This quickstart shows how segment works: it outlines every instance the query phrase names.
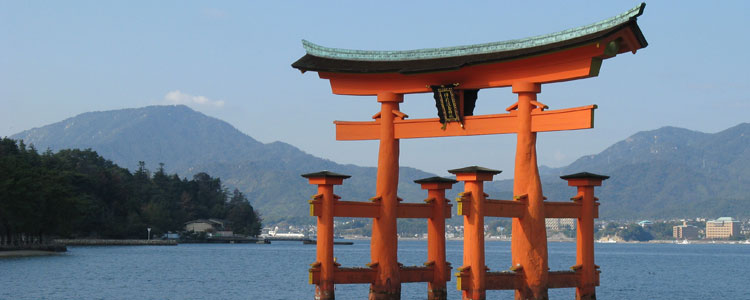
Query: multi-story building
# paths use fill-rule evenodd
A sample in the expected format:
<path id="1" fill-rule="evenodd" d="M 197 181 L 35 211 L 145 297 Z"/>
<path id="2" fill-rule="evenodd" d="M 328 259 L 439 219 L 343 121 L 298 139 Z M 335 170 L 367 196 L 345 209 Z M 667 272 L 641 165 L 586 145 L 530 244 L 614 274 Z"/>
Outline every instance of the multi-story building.
<path id="1" fill-rule="evenodd" d="M 545 224 L 547 231 L 561 231 L 569 229 L 575 229 L 576 219 L 572 218 L 545 218 Z"/>
<path id="2" fill-rule="evenodd" d="M 706 239 L 716 239 L 729 238 L 740 234 L 740 222 L 730 217 L 720 217 L 718 219 L 706 222 Z"/>
<path id="3" fill-rule="evenodd" d="M 683 225 L 673 226 L 673 237 L 676 239 L 697 239 L 699 235 L 699 230 L 697 226 L 687 225 L 687 221 L 683 221 Z"/>

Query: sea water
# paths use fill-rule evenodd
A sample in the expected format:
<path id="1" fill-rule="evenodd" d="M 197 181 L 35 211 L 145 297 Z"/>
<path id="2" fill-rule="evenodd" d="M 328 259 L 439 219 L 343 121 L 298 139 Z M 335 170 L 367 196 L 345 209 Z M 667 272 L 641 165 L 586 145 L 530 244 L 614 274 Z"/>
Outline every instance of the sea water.
<path id="1" fill-rule="evenodd" d="M 315 246 L 294 242 L 275 242 L 271 244 L 185 244 L 174 246 L 69 247 L 67 253 L 53 256 L 0 259 L 0 299 L 313 299 L 314 286 L 308 284 L 308 267 L 315 259 Z M 596 264 L 601 265 L 601 285 L 597 289 L 598 299 L 750 299 L 750 245 L 736 244 L 596 244 L 595 253 Z M 357 241 L 352 245 L 336 245 L 334 255 L 344 267 L 361 267 L 369 262 L 369 241 Z M 566 270 L 575 263 L 575 243 L 549 242 L 549 265 L 552 270 Z M 488 241 L 486 245 L 487 266 L 493 271 L 507 270 L 510 266 L 510 242 Z M 426 241 L 399 241 L 399 261 L 405 265 L 422 265 L 427 259 Z M 366 299 L 369 285 L 336 285 L 337 299 Z M 426 299 L 426 283 L 402 284 L 402 299 Z M 447 258 L 455 269 L 462 264 L 462 241 L 448 241 L 446 248 Z M 574 299 L 575 289 L 550 289 L 550 299 Z M 488 299 L 513 299 L 513 291 L 487 291 Z M 456 282 L 453 276 L 448 284 L 449 299 L 460 299 L 460 292 L 455 289 Z"/>

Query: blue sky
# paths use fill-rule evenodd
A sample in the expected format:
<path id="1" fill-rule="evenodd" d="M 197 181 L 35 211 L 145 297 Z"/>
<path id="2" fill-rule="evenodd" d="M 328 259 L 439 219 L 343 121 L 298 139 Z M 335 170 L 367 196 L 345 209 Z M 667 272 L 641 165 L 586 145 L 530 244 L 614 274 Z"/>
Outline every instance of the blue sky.
<path id="1" fill-rule="evenodd" d="M 483 43 L 545 34 L 606 19 L 636 6 L 640 1 L 478 1 L 474 2 L 438 1 L 267 1 L 263 2 L 205 1 L 0 1 L 0 137 L 52 123 L 86 112 L 178 103 L 223 120 L 261 142 L 284 141 L 314 155 L 341 162 L 374 167 L 377 156 L 377 142 L 336 142 L 333 120 L 366 120 L 380 109 L 374 98 L 332 95 L 329 84 L 312 72 L 301 74 L 289 65 L 305 53 L 300 42 L 302 38 L 329 47 L 381 50 L 401 50 Z M 597 78 L 545 85 L 538 99 L 554 109 L 597 104 L 595 129 L 577 131 L 541 133 L 538 139 L 539 164 L 563 167 L 582 155 L 595 154 L 638 131 L 675 126 L 706 132 L 716 132 L 750 120 L 750 65 L 749 2 L 652 1 L 638 21 L 650 46 L 634 54 L 622 54 L 605 62 Z M 446 170 L 472 164 L 504 170 L 502 179 L 512 175 L 515 135 L 402 140 L 401 164 L 444 175 Z M 476 112 L 481 114 L 498 113 L 516 100 L 509 88 L 481 90 Z M 414 118 L 435 116 L 431 95 L 407 95 L 401 110 Z"/>

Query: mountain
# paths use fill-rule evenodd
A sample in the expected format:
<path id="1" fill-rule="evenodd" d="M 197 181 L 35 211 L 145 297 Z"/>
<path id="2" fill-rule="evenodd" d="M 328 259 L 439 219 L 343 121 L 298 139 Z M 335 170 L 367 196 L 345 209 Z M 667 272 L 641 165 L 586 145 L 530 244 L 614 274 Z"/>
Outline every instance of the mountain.
<path id="1" fill-rule="evenodd" d="M 247 195 L 254 207 L 260 211 L 267 223 L 286 221 L 294 223 L 310 223 L 315 220 L 308 216 L 307 199 L 317 191 L 299 174 L 327 170 L 352 175 L 343 185 L 336 187 L 336 193 L 346 200 L 365 200 L 374 196 L 376 168 L 344 165 L 312 156 L 284 142 L 262 143 L 239 131 L 226 122 L 196 112 L 185 106 L 151 106 L 144 108 L 85 113 L 50 125 L 25 131 L 13 136 L 41 149 L 90 148 L 121 166 L 134 170 L 140 160 L 151 166 L 164 162 L 166 170 L 188 177 L 201 171 L 220 178 L 227 187 L 237 187 Z M 566 167 L 556 168 L 540 167 L 544 193 L 552 201 L 567 201 L 576 191 L 558 176 L 585 171 L 612 176 L 596 192 L 601 201 L 600 217 L 610 219 L 693 217 L 750 217 L 750 124 L 744 123 L 717 133 L 710 134 L 672 127 L 637 133 L 597 154 L 582 157 Z M 400 168 L 399 196 L 410 202 L 420 201 L 427 196 L 412 180 L 434 175 L 412 168 Z M 486 189 L 492 198 L 509 199 L 512 195 L 512 179 L 487 183 Z M 448 195 L 452 198 L 460 188 L 458 184 Z"/>
<path id="2" fill-rule="evenodd" d="M 750 217 L 750 123 L 743 123 L 715 134 L 710 134 L 673 127 L 664 127 L 656 130 L 639 132 L 622 141 L 616 143 L 598 154 L 582 157 L 566 167 L 541 169 L 544 194 L 552 201 L 567 199 L 576 192 L 558 176 L 584 171 L 611 176 L 596 192 L 601 201 L 600 217 L 610 219 L 689 217 L 703 216 L 712 218 L 721 216 Z M 496 190 L 512 190 L 512 180 L 492 183 L 492 188 Z"/>
<path id="3" fill-rule="evenodd" d="M 364 200 L 374 197 L 376 168 L 337 164 L 332 161 L 315 157 L 283 142 L 262 143 L 241 132 L 226 122 L 202 114 L 182 105 L 174 106 L 151 106 L 143 108 L 84 113 L 57 123 L 24 131 L 11 137 L 33 145 L 38 149 L 56 151 L 69 148 L 92 149 L 104 157 L 131 170 L 137 169 L 139 160 L 152 167 L 164 162 L 165 169 L 185 177 L 191 177 L 201 171 L 221 179 L 227 187 L 240 189 L 269 224 L 284 221 L 295 223 L 311 223 L 307 200 L 317 191 L 300 174 L 328 170 L 353 176 L 335 190 L 345 199 Z M 400 197 L 420 202 L 426 195 L 413 180 L 434 175 L 411 168 L 401 168 L 400 179 Z"/>

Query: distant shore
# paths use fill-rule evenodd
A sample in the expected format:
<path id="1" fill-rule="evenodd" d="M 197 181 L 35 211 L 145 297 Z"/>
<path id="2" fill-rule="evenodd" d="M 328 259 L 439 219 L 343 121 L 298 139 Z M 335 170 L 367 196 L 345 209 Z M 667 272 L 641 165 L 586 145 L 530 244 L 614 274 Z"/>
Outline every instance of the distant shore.
<path id="1" fill-rule="evenodd" d="M 127 245 L 140 246 L 173 246 L 179 244 L 174 240 L 147 240 L 125 239 L 56 239 L 55 242 L 68 246 L 123 246 Z"/>
<path id="2" fill-rule="evenodd" d="M 47 251 L 37 250 L 13 250 L 9 251 L 0 251 L 0 258 L 7 258 L 26 257 L 45 256 L 62 254 L 62 252 Z"/>
<path id="3" fill-rule="evenodd" d="M 597 243 L 638 244 L 750 244 L 750 242 L 743 240 L 687 240 L 687 242 L 680 240 L 660 240 L 638 241 L 631 241 L 617 240 L 609 243 L 607 240 L 594 240 Z M 576 243 L 576 238 L 548 237 L 548 242 L 571 242 Z M 409 241 L 427 241 L 427 238 L 418 237 L 399 237 L 398 240 Z M 344 235 L 342 239 L 349 240 L 370 240 L 370 237 L 360 236 L 348 236 Z M 511 238 L 487 237 L 486 236 L 485 241 L 503 241 L 510 242 Z M 445 239 L 449 241 L 461 241 L 464 239 L 454 237 Z"/>
<path id="4" fill-rule="evenodd" d="M 0 246 L 0 258 L 17 257 L 44 256 L 47 255 L 53 255 L 62 253 L 67 251 L 65 244 L 53 243 L 38 244 L 16 245 L 6 245 Z"/>

